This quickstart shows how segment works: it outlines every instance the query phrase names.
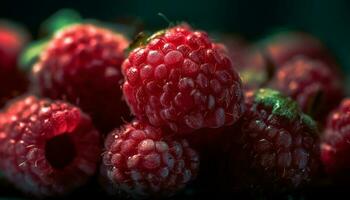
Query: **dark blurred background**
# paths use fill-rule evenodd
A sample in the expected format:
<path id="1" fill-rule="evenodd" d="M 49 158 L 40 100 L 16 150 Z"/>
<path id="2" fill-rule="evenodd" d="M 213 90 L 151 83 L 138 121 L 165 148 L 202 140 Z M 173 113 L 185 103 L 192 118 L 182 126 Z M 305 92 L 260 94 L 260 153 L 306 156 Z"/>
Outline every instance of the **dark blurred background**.
<path id="1" fill-rule="evenodd" d="M 161 17 L 157 15 L 160 11 L 172 21 L 186 21 L 195 27 L 206 30 L 238 33 L 249 39 L 255 40 L 280 27 L 290 27 L 300 29 L 312 33 L 321 39 L 334 53 L 338 58 L 344 69 L 350 71 L 350 28 L 350 1 L 344 0 L 304 0 L 284 1 L 280 0 L 264 1 L 259 0 L 255 1 L 249 0 L 217 0 L 213 1 L 205 0 L 176 0 L 172 1 L 160 0 L 147 1 L 145 0 L 103 0 L 98 1 L 80 0 L 74 1 L 70 0 L 36 0 L 30 1 L 8 0 L 1 0 L 0 7 L 0 18 L 8 18 L 20 22 L 29 28 L 35 36 L 41 22 L 53 13 L 61 8 L 71 8 L 75 9 L 81 13 L 83 17 L 105 20 L 127 19 L 132 20 L 137 20 L 143 24 L 146 29 L 154 29 L 167 26 L 169 24 Z"/>

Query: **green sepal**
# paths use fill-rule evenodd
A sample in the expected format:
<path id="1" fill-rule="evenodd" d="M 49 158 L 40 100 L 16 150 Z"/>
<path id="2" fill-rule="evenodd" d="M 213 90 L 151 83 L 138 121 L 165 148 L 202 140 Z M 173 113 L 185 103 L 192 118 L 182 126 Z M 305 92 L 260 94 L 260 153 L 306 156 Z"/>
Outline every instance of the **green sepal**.
<path id="1" fill-rule="evenodd" d="M 301 122 L 302 120 L 303 124 L 306 124 L 310 129 L 315 131 L 319 129 L 318 128 L 317 124 L 309 115 L 302 113 L 301 116 Z"/>
<path id="2" fill-rule="evenodd" d="M 145 44 L 149 43 L 150 41 L 156 38 L 160 37 L 164 35 L 166 31 L 165 29 L 161 30 L 160 30 L 151 35 L 150 37 L 146 38 L 146 43 Z"/>
<path id="3" fill-rule="evenodd" d="M 300 108 L 298 104 L 293 100 L 290 98 L 283 95 L 279 92 L 275 90 L 267 88 L 264 88 L 257 90 L 254 95 L 254 102 L 258 104 L 261 104 L 267 107 L 271 107 L 272 109 L 272 114 L 278 116 L 285 118 L 289 120 L 294 120 L 300 117 L 300 119 L 306 126 L 312 130 L 316 131 L 317 129 L 317 125 L 315 121 L 309 116 L 303 113 Z"/>
<path id="4" fill-rule="evenodd" d="M 27 72 L 31 71 L 32 67 L 39 57 L 41 53 L 46 47 L 48 43 L 49 39 L 40 39 L 42 40 L 34 41 L 27 46 L 22 52 L 19 59 L 19 66 L 21 70 Z"/>
<path id="5" fill-rule="evenodd" d="M 133 50 L 139 47 L 147 45 L 150 41 L 156 38 L 160 37 L 165 34 L 166 30 L 165 29 L 158 31 L 151 35 L 148 34 L 144 32 L 140 32 L 130 44 L 126 51 L 127 54 L 131 52 Z"/>

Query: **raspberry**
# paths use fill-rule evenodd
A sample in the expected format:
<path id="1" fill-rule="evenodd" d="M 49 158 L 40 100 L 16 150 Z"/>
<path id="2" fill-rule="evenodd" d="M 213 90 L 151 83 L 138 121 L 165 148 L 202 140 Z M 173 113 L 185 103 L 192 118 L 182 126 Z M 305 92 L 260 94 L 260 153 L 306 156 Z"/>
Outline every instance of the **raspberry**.
<path id="1" fill-rule="evenodd" d="M 335 177 L 342 177 L 342 179 L 347 178 L 348 181 L 350 177 L 349 171 L 350 167 L 349 151 L 350 153 L 350 146 L 349 142 L 350 138 L 350 132 L 348 128 L 350 123 L 350 99 L 348 98 L 342 101 L 338 108 L 337 108 L 329 115 L 323 137 L 322 138 L 321 151 L 321 155 L 322 161 L 326 171 L 327 172 Z"/>
<path id="2" fill-rule="evenodd" d="M 266 52 L 277 68 L 283 65 L 292 58 L 298 55 L 303 55 L 315 59 L 320 60 L 325 63 L 330 67 L 337 68 L 336 63 L 334 59 L 329 53 L 325 46 L 316 38 L 306 33 L 295 31 L 283 31 L 275 34 L 265 39 L 262 45 L 262 50 Z"/>
<path id="3" fill-rule="evenodd" d="M 122 99 L 122 92 L 120 88 L 123 82 L 123 78 L 120 67 L 124 58 L 123 51 L 128 46 L 128 41 L 122 36 L 111 32 L 111 31 L 91 25 L 73 25 L 58 32 L 50 42 L 47 49 L 41 54 L 40 59 L 33 69 L 34 84 L 40 95 L 54 99 L 63 99 L 79 106 L 87 113 L 91 115 L 95 125 L 105 133 L 122 123 L 122 117 L 127 117 L 130 112 Z"/>
<path id="4" fill-rule="evenodd" d="M 169 196 L 181 189 L 190 181 L 195 178 L 198 169 L 199 161 L 197 153 L 190 148 L 186 140 L 177 141 L 168 136 L 165 136 L 163 131 L 159 128 L 154 127 L 144 122 L 136 121 L 125 125 L 121 129 L 113 131 L 107 138 L 105 144 L 106 151 L 104 155 L 104 165 L 107 166 L 107 173 L 109 178 L 116 186 L 116 188 L 126 191 L 133 196 L 140 197 L 154 197 Z"/>
<path id="5" fill-rule="evenodd" d="M 141 42 L 141 46 L 133 50 L 124 62 L 122 67 L 123 73 L 126 79 L 123 86 L 124 95 L 133 113 L 137 118 L 148 121 L 151 124 L 158 127 L 166 127 L 177 133 L 188 133 L 204 127 L 215 128 L 234 123 L 242 115 L 243 103 L 243 98 L 240 79 L 233 67 L 229 58 L 219 49 L 217 45 L 211 42 L 206 33 L 197 31 L 193 31 L 190 27 L 182 25 L 158 32 L 146 40 L 146 44 Z"/>
<path id="6" fill-rule="evenodd" d="M 255 92 L 247 94 L 246 104 L 247 108 L 246 112 L 238 123 L 226 130 L 224 133 L 230 135 L 232 139 L 231 143 L 230 164 L 229 170 L 233 176 L 232 180 L 237 181 L 244 189 L 251 188 L 275 193 L 286 190 L 297 188 L 309 182 L 313 176 L 317 173 L 319 166 L 319 143 L 317 127 L 314 121 L 308 116 L 302 113 L 298 107 L 297 103 L 283 96 L 279 92 L 269 89 L 261 89 Z"/>
<path id="7" fill-rule="evenodd" d="M 27 84 L 27 80 L 25 76 L 18 69 L 17 63 L 17 59 L 23 48 L 28 40 L 28 36 L 25 30 L 13 23 L 0 21 L 0 108 L 4 105 L 6 101 L 22 93 L 26 90 Z"/>
<path id="8" fill-rule="evenodd" d="M 328 114 L 340 101 L 343 96 L 342 84 L 340 78 L 323 63 L 317 60 L 310 59 L 303 56 L 298 56 L 293 59 L 277 70 L 274 78 L 270 84 L 271 87 L 280 91 L 285 95 L 289 96 L 297 101 L 303 111 L 310 114 L 316 119 L 322 121 Z"/>
<path id="9" fill-rule="evenodd" d="M 89 117 L 83 113 L 78 108 L 66 103 L 59 101 L 51 101 L 44 99 L 38 99 L 32 96 L 28 96 L 16 100 L 7 106 L 0 115 L 0 168 L 6 178 L 10 180 L 15 186 L 23 191 L 39 197 L 58 195 L 62 195 L 82 185 L 95 173 L 100 156 L 100 140 L 98 132 L 94 128 Z"/>

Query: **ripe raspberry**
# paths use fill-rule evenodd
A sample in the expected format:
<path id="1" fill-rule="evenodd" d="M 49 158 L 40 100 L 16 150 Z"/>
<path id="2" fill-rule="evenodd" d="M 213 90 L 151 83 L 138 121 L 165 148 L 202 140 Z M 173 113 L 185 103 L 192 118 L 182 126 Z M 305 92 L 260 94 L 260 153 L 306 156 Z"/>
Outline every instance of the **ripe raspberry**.
<path id="1" fill-rule="evenodd" d="M 98 132 L 94 128 L 89 117 L 77 108 L 69 104 L 58 101 L 53 102 L 43 99 L 38 99 L 32 96 L 28 96 L 17 100 L 8 105 L 0 115 L 0 168 L 4 175 L 8 179 L 17 187 L 25 192 L 38 196 L 49 196 L 65 194 L 74 189 L 82 185 L 95 173 L 99 159 L 100 151 L 100 140 Z"/>
<path id="2" fill-rule="evenodd" d="M 199 161 L 197 153 L 190 148 L 186 140 L 177 141 L 172 139 L 168 136 L 165 136 L 161 129 L 151 126 L 144 122 L 135 121 L 131 123 L 124 125 L 121 129 L 113 131 L 107 138 L 105 144 L 106 151 L 104 155 L 104 163 L 107 167 L 107 172 L 108 176 L 116 186 L 116 188 L 126 191 L 130 194 L 137 197 L 153 197 L 168 196 L 183 188 L 188 182 L 195 178 L 198 169 Z"/>
<path id="3" fill-rule="evenodd" d="M 298 55 L 303 55 L 315 59 L 320 60 L 325 63 L 330 67 L 337 68 L 336 62 L 333 57 L 329 53 L 327 48 L 316 38 L 306 33 L 295 31 L 284 31 L 274 34 L 266 39 L 262 43 L 262 50 L 266 52 L 277 67 L 281 66 L 294 57 Z"/>
<path id="4" fill-rule="evenodd" d="M 108 30 L 91 25 L 73 25 L 58 32 L 49 44 L 47 49 L 41 54 L 40 59 L 33 69 L 34 80 L 36 88 L 39 92 L 43 96 L 55 99 L 63 99 L 79 106 L 86 112 L 91 115 L 93 120 L 97 127 L 105 132 L 122 123 L 122 117 L 128 116 L 130 112 L 125 104 L 122 100 L 122 92 L 120 88 L 123 82 L 123 78 L 120 67 L 124 58 L 123 51 L 128 45 L 128 41 L 123 36 L 113 33 Z"/>
<path id="5" fill-rule="evenodd" d="M 316 119 L 322 121 L 328 114 L 340 101 L 343 96 L 342 84 L 340 78 L 323 63 L 317 60 L 313 60 L 302 56 L 298 56 L 293 59 L 277 70 L 274 78 L 270 84 L 271 87 L 280 91 L 285 95 L 289 96 L 299 103 L 299 105 L 303 111 L 310 114 Z"/>
<path id="6" fill-rule="evenodd" d="M 185 133 L 192 132 L 198 129 L 207 127 L 211 128 L 215 128 L 234 123 L 242 115 L 243 103 L 243 98 L 240 79 L 233 67 L 229 58 L 219 50 L 217 45 L 211 42 L 206 33 L 197 31 L 193 31 L 190 27 L 183 25 L 161 31 L 148 38 L 145 43 L 141 43 L 140 47 L 133 50 L 124 62 L 122 67 L 123 73 L 126 78 L 123 88 L 124 95 L 133 113 L 140 119 L 146 120 L 151 124 L 155 126 L 169 127 L 173 131 L 179 133 Z"/>
<path id="7" fill-rule="evenodd" d="M 319 164 L 318 160 L 319 156 L 319 151 L 318 132 L 315 122 L 308 116 L 302 113 L 299 109 L 297 103 L 283 96 L 279 92 L 269 89 L 261 89 L 253 93 L 247 94 L 246 104 L 247 108 L 246 112 L 236 125 L 226 130 L 226 134 L 229 134 L 233 138 L 231 142 L 232 147 L 231 152 L 231 163 L 229 171 L 233 172 L 233 180 L 242 185 L 244 189 L 251 188 L 264 191 L 275 192 L 296 188 L 308 182 L 318 170 Z"/>
<path id="8" fill-rule="evenodd" d="M 348 98 L 342 101 L 338 108 L 337 108 L 330 114 L 328 118 L 327 123 L 322 140 L 321 149 L 321 158 L 326 171 L 327 172 L 335 177 L 341 177 L 349 180 L 350 174 L 349 175 L 350 163 L 349 155 L 350 151 L 350 143 L 349 145 L 350 135 L 349 127 L 350 121 L 350 99 Z"/>
<path id="9" fill-rule="evenodd" d="M 4 105 L 6 101 L 22 93 L 26 90 L 27 84 L 27 80 L 25 76 L 18 70 L 17 61 L 18 56 L 28 40 L 28 36 L 26 32 L 22 28 L 15 24 L 7 22 L 0 21 L 0 108 Z"/>

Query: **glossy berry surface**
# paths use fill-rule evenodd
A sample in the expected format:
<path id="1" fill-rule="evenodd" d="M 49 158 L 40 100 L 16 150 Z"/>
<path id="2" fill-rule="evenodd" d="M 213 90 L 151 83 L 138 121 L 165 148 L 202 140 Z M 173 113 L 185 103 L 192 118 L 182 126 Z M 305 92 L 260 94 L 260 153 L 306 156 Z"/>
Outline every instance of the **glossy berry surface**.
<path id="1" fill-rule="evenodd" d="M 86 183 L 89 178 L 95 173 L 100 157 L 100 138 L 99 134 L 93 126 L 88 116 L 80 111 L 80 109 L 69 104 L 59 101 L 52 101 L 44 99 L 38 99 L 32 95 L 15 100 L 8 105 L 0 115 L 0 165 L 1 171 L 8 180 L 16 187 L 24 192 L 40 197 L 62 195 L 66 194 Z"/>
<path id="2" fill-rule="evenodd" d="M 104 164 L 107 169 L 107 174 L 109 178 L 115 185 L 115 190 L 120 189 L 125 191 L 135 197 L 160 197 L 169 196 L 178 191 L 195 178 L 198 170 L 199 162 L 198 154 L 191 148 L 186 140 L 175 140 L 168 136 L 164 135 L 164 133 L 160 128 L 156 128 L 146 123 L 137 121 L 134 121 L 129 124 L 124 125 L 123 127 L 110 133 L 105 142 Z"/>
<path id="3" fill-rule="evenodd" d="M 243 107 L 243 99 L 241 81 L 237 73 L 234 69 L 228 56 L 220 51 L 215 43 L 212 43 L 206 33 L 192 30 L 189 26 L 178 26 L 159 32 L 147 39 L 146 43 L 133 50 L 123 64 L 122 70 L 125 77 L 125 82 L 123 86 L 124 95 L 134 115 L 140 119 L 146 120 L 151 124 L 158 127 L 166 127 L 177 133 L 189 133 L 201 128 L 217 128 L 234 123 L 242 115 Z"/>
<path id="4" fill-rule="evenodd" d="M 54 99 L 61 99 L 66 100 L 80 107 L 87 113 L 91 115 L 94 122 L 99 129 L 106 132 L 121 124 L 123 117 L 127 118 L 130 112 L 122 98 L 121 86 L 124 80 L 121 71 L 121 65 L 124 58 L 123 52 L 128 45 L 128 41 L 123 36 L 103 28 L 96 27 L 95 25 L 82 24 L 80 25 L 74 25 L 59 31 L 49 43 L 47 48 L 42 53 L 39 60 L 33 68 L 34 89 L 38 91 L 42 96 Z"/>

